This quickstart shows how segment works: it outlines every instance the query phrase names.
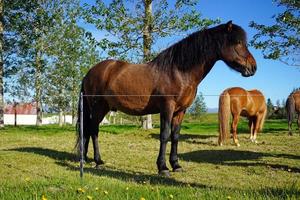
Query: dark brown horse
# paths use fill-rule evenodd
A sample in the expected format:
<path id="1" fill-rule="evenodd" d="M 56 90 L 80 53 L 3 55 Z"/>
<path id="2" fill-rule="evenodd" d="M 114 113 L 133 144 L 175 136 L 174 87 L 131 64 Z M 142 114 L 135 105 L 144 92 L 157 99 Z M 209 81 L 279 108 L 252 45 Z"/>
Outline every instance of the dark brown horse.
<path id="1" fill-rule="evenodd" d="M 244 30 L 230 21 L 230 22 L 206 30 L 202 30 L 194 33 L 163 51 L 155 58 L 151 62 L 144 64 L 133 64 L 122 61 L 114 60 L 106 60 L 99 63 L 89 70 L 82 82 L 82 87 L 81 91 L 84 95 L 84 110 L 83 123 L 84 137 L 83 142 L 85 147 L 84 152 L 85 158 L 87 154 L 89 138 L 91 137 L 93 141 L 94 153 L 94 159 L 97 166 L 103 163 L 100 156 L 98 144 L 98 135 L 99 123 L 110 110 L 118 110 L 131 115 L 142 115 L 160 113 L 160 149 L 156 164 L 160 175 L 169 175 L 169 170 L 166 165 L 165 155 L 166 151 L 166 147 L 169 137 L 171 137 L 171 151 L 169 160 L 173 171 L 181 171 L 181 167 L 178 162 L 177 150 L 180 127 L 186 110 L 191 104 L 196 94 L 197 87 L 213 67 L 216 61 L 222 60 L 229 66 L 239 72 L 246 77 L 254 75 L 256 68 L 256 62 L 247 48 L 246 34 Z"/>
<path id="2" fill-rule="evenodd" d="M 225 90 L 220 96 L 219 101 L 219 142 L 218 140 L 219 146 L 223 144 L 224 140 L 228 138 L 229 122 L 231 112 L 232 118 L 231 130 L 233 137 L 234 143 L 238 146 L 240 146 L 238 142 L 237 135 L 237 126 L 239 121 L 239 117 L 242 116 L 247 117 L 249 121 L 250 138 L 252 142 L 256 142 L 256 136 L 258 132 L 262 129 L 267 111 L 267 108 L 264 96 L 261 92 L 257 90 L 253 90 L 247 91 L 245 89 L 238 87 L 234 87 Z"/>
<path id="3" fill-rule="evenodd" d="M 289 135 L 292 135 L 292 124 L 295 112 L 298 114 L 298 124 L 299 134 L 300 132 L 300 90 L 295 90 L 297 91 L 292 92 L 289 96 L 286 102 L 286 107 L 288 119 L 288 123 Z"/>

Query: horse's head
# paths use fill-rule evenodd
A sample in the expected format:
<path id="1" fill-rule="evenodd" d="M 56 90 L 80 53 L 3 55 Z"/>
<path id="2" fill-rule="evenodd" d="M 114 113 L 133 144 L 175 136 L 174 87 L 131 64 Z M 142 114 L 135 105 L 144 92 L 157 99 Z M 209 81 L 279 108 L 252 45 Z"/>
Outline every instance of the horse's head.
<path id="1" fill-rule="evenodd" d="M 220 26 L 222 33 L 223 31 L 222 43 L 222 47 L 220 50 L 220 54 L 221 60 L 222 60 L 229 66 L 233 69 L 239 72 L 244 76 L 246 77 L 254 75 L 256 71 L 256 62 L 254 58 L 247 48 L 247 43 L 246 34 L 244 30 L 240 27 L 234 24 L 233 25 L 231 20 L 225 24 Z"/>

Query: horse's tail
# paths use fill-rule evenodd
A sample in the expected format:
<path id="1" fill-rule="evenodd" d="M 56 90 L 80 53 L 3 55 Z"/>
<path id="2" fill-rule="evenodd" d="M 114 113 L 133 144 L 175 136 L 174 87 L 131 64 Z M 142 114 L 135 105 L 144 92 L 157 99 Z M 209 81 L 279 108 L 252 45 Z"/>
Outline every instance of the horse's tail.
<path id="1" fill-rule="evenodd" d="M 76 134 L 77 138 L 76 139 L 76 143 L 74 149 L 78 154 L 80 151 L 80 142 L 81 138 L 80 134 L 81 126 L 81 94 L 84 95 L 85 93 L 83 83 L 84 85 L 84 81 L 82 81 L 80 93 L 78 101 L 77 119 L 76 128 Z M 84 132 L 85 134 L 85 126 L 84 124 L 88 122 L 87 116 L 89 116 L 89 109 L 85 98 L 82 95 L 83 107 L 83 124 L 82 124 Z"/>
<path id="2" fill-rule="evenodd" d="M 295 112 L 295 103 L 294 99 L 292 95 L 289 95 L 286 102 L 286 112 L 287 110 L 288 123 L 291 123 L 293 120 L 293 116 Z"/>
<path id="3" fill-rule="evenodd" d="M 223 141 L 228 139 L 229 122 L 230 118 L 230 96 L 226 89 L 220 96 L 219 99 L 219 109 L 218 113 L 219 125 L 219 137 L 218 144 L 221 145 L 222 145 Z"/>

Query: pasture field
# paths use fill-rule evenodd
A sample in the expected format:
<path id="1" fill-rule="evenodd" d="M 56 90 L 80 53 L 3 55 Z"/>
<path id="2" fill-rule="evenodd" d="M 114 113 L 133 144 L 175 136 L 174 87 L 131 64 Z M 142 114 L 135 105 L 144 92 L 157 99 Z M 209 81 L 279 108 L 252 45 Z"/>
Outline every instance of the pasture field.
<path id="1" fill-rule="evenodd" d="M 111 125 L 101 127 L 99 138 L 102 158 L 106 163 L 99 169 L 95 169 L 92 160 L 85 164 L 84 175 L 82 181 L 79 176 L 79 163 L 75 161 L 73 149 L 75 141 L 74 127 L 68 126 L 61 128 L 53 125 L 40 127 L 26 126 L 15 127 L 7 126 L 0 131 L 0 199 L 102 199 L 106 200 L 125 199 L 147 200 L 154 199 L 270 199 L 300 199 L 300 136 L 297 132 L 292 136 L 288 136 L 286 120 L 266 120 L 264 132 L 258 135 L 258 144 L 251 143 L 248 139 L 247 124 L 243 119 L 239 127 L 240 147 L 233 146 L 232 142 L 224 147 L 217 146 L 218 125 L 216 115 L 207 115 L 197 120 L 185 119 L 182 128 L 179 146 L 179 153 L 180 163 L 185 171 L 180 173 L 171 173 L 171 177 L 161 177 L 157 175 L 156 160 L 159 148 L 159 129 L 157 124 L 153 130 L 145 131 L 134 125 Z M 92 145 L 90 144 L 89 158 L 93 158 L 92 151 Z M 169 152 L 170 144 L 167 150 Z"/>

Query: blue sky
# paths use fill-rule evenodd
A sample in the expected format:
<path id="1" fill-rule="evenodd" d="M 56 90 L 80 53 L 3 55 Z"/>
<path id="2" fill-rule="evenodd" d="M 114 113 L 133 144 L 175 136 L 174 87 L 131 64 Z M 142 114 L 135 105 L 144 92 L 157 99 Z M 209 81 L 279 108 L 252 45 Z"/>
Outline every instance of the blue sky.
<path id="1" fill-rule="evenodd" d="M 225 89 L 229 87 L 238 86 L 247 89 L 260 89 L 266 98 L 271 98 L 274 104 L 278 100 L 286 99 L 293 88 L 300 87 L 300 68 L 288 66 L 278 61 L 264 59 L 260 50 L 255 49 L 250 47 L 249 49 L 257 61 L 258 68 L 255 75 L 247 78 L 243 77 L 238 73 L 230 69 L 221 61 L 217 62 L 210 72 L 198 87 L 198 91 L 203 93 L 207 107 L 212 108 L 218 107 L 218 95 Z M 248 41 L 252 38 L 256 31 L 249 27 L 249 22 L 252 21 L 263 24 L 272 24 L 273 22 L 272 16 L 283 9 L 277 6 L 272 0 L 200 0 L 196 10 L 201 12 L 203 17 L 211 18 L 215 19 L 220 18 L 223 24 L 224 23 L 230 20 L 244 28 L 248 35 Z M 168 38 L 167 43 L 154 48 L 163 49 L 178 41 L 178 37 Z M 102 35 L 90 26 L 84 25 L 87 28 L 98 38 Z M 82 2 L 91 2 L 93 1 L 86 0 Z"/>

